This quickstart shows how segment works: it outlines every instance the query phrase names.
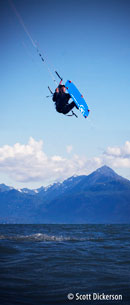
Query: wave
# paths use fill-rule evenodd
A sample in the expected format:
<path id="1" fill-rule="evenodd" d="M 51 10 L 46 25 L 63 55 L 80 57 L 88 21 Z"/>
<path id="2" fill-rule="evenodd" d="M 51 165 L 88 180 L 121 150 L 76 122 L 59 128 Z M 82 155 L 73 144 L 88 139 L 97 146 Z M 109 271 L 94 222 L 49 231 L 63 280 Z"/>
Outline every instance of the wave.
<path id="1" fill-rule="evenodd" d="M 60 235 L 60 236 L 44 234 L 42 233 L 35 233 L 37 234 L 27 235 L 15 235 L 9 236 L 11 235 L 0 235 L 0 240 L 5 240 L 23 241 L 42 242 L 62 242 L 66 241 L 77 242 L 90 241 L 97 242 L 95 241 L 100 242 L 104 240 L 103 238 L 95 238 L 89 237 L 85 238 L 81 238 L 70 236 L 67 237 L 65 236 Z"/>
<path id="2" fill-rule="evenodd" d="M 111 241 L 115 241 L 127 240 L 127 237 L 113 237 L 112 236 L 108 238 L 108 237 L 91 236 L 83 237 L 73 236 L 55 235 L 51 235 L 43 233 L 35 233 L 37 234 L 26 235 L 22 235 L 18 234 L 14 235 L 0 235 L 0 240 L 7 240 L 18 241 L 22 241 L 43 242 L 63 242 L 67 241 L 74 242 L 86 242 L 84 241 L 93 242 L 98 242 L 96 243 L 104 242 L 109 240 Z"/>
<path id="3" fill-rule="evenodd" d="M 4 235 L 0 235 L 0 240 L 7 239 L 5 240 L 24 241 L 52 241 L 56 242 L 55 241 L 59 242 L 72 240 L 76 240 L 74 237 L 74 239 L 70 237 L 66 237 L 60 236 L 50 235 L 39 233 L 35 234 L 29 235 L 16 235 L 12 236 Z"/>

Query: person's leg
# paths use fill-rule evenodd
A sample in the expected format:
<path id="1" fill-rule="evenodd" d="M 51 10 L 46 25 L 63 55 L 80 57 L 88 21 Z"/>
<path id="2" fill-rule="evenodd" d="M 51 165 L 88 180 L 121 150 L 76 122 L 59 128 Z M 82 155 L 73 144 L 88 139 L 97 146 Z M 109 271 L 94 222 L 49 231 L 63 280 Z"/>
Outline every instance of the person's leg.
<path id="1" fill-rule="evenodd" d="M 62 114 L 66 114 L 70 111 L 75 107 L 78 109 L 78 108 L 74 102 L 70 102 L 72 103 L 68 104 L 64 107 L 62 112 L 64 113 Z"/>

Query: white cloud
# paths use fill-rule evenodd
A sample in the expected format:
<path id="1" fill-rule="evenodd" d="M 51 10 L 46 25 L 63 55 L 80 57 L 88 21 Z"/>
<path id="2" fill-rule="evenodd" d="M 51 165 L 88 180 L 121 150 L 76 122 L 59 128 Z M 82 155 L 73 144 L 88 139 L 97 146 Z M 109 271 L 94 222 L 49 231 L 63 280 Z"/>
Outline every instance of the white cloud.
<path id="1" fill-rule="evenodd" d="M 130 141 L 126 141 L 124 145 L 125 146 L 120 147 L 114 146 L 116 147 L 108 147 L 104 153 L 104 160 L 106 160 L 107 164 L 113 167 L 118 168 L 130 168 Z"/>
<path id="2" fill-rule="evenodd" d="M 17 143 L 13 146 L 6 145 L 0 148 L 0 169 L 1 173 L 6 174 L 10 178 L 17 182 L 39 182 L 43 184 L 48 184 L 55 181 L 61 181 L 73 175 L 77 175 L 88 174 L 99 167 L 105 164 L 113 168 L 130 168 L 130 142 L 127 140 L 123 147 L 108 147 L 105 152 L 101 156 L 90 159 L 74 154 L 73 154 L 71 158 L 67 158 L 57 155 L 49 157 L 46 154 L 43 149 L 43 141 L 37 141 L 32 138 L 30 138 L 28 143 L 23 145 L 19 143 Z M 72 147 L 70 144 L 67 149 L 69 154 L 72 150 Z"/>
<path id="3" fill-rule="evenodd" d="M 124 146 L 122 147 L 108 147 L 105 153 L 106 155 L 117 156 L 122 158 L 126 158 L 126 157 L 130 158 L 130 142 L 128 141 L 126 141 Z"/>

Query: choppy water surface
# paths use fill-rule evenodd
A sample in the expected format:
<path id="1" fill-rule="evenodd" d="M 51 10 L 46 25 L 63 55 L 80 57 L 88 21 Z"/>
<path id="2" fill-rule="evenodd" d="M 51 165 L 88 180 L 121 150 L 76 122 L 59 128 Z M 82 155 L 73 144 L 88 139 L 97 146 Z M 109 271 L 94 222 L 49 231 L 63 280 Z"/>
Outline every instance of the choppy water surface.
<path id="1" fill-rule="evenodd" d="M 130 304 L 130 225 L 0 225 L 0 304 L 5 305 L 26 304 L 30 305 L 77 304 L 119 304 L 126 305 Z M 70 300 L 67 298 L 68 293 Z M 104 299 L 107 294 L 107 299 Z"/>

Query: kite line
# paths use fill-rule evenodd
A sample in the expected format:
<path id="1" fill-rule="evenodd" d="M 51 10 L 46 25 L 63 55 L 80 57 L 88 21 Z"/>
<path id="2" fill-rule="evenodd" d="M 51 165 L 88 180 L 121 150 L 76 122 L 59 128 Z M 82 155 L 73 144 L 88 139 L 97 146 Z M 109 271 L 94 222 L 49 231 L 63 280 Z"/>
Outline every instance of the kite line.
<path id="1" fill-rule="evenodd" d="M 8 0 L 14 12 L 14 13 L 16 16 L 24 31 L 28 37 L 33 46 L 36 50 L 43 63 L 46 64 L 47 68 L 48 71 L 53 81 L 58 85 L 57 81 L 56 81 L 52 71 L 51 70 L 48 64 L 47 65 L 47 61 L 44 56 L 44 59 L 43 56 L 40 50 L 40 49 L 37 44 L 33 39 L 30 33 L 25 25 L 23 20 L 16 8 L 12 0 Z M 54 72 L 57 74 L 58 78 L 59 77 L 59 73 L 58 75 L 57 71 Z"/>

